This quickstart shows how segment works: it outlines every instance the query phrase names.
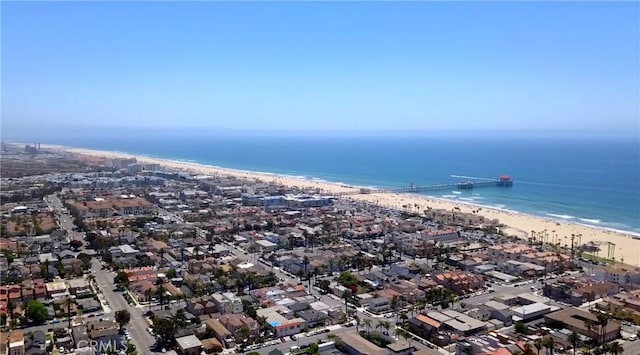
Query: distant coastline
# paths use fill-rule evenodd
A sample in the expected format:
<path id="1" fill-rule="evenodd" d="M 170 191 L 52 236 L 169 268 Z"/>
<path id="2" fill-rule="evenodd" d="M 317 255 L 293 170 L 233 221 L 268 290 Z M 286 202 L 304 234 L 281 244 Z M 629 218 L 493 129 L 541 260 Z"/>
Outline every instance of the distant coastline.
<path id="1" fill-rule="evenodd" d="M 418 205 L 421 209 L 429 207 L 436 209 L 444 209 L 451 210 L 456 208 L 463 212 L 471 213 L 480 210 L 479 214 L 491 219 L 498 219 L 508 227 L 503 230 L 508 233 L 520 238 L 526 239 L 531 231 L 538 233 L 545 231 L 556 234 L 560 242 L 565 242 L 564 237 L 580 234 L 583 244 L 592 241 L 610 241 L 616 245 L 616 259 L 624 258 L 624 262 L 640 266 L 640 234 L 635 232 L 603 227 L 551 216 L 544 217 L 513 210 L 484 205 L 467 201 L 453 200 L 439 197 L 416 194 L 372 194 L 370 195 L 353 195 L 352 199 L 365 202 L 377 204 L 401 210 L 404 204 Z M 337 193 L 370 186 L 360 186 L 339 182 L 332 182 L 320 178 L 235 169 L 176 159 L 169 159 L 140 154 L 132 154 L 123 152 L 105 151 L 77 148 L 60 145 L 47 145 L 48 148 L 57 149 L 79 154 L 105 158 L 128 157 L 135 157 L 140 161 L 157 163 L 170 169 L 189 171 L 205 175 L 210 174 L 224 174 L 270 182 L 275 182 L 290 186 L 297 186 L 314 188 L 324 191 L 328 194 Z"/>

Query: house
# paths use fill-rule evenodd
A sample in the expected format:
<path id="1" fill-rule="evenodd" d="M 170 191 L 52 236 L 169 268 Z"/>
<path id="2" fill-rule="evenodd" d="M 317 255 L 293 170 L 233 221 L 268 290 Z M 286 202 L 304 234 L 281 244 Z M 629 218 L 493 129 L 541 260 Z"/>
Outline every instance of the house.
<path id="1" fill-rule="evenodd" d="M 93 340 L 97 342 L 105 344 L 110 343 L 115 343 L 120 344 L 118 333 L 119 328 L 117 324 L 113 321 L 99 320 L 93 321 L 87 321 L 86 326 L 89 337 Z"/>
<path id="2" fill-rule="evenodd" d="M 24 355 L 26 350 L 25 347 L 25 339 L 22 330 L 12 330 L 8 336 L 7 355 Z"/>
<path id="3" fill-rule="evenodd" d="M 345 352 L 349 355 L 385 355 L 390 354 L 390 352 L 377 346 L 369 341 L 363 338 L 355 332 L 348 332 L 340 335 L 340 338 L 345 347 Z"/>
<path id="4" fill-rule="evenodd" d="M 113 257 L 114 258 L 133 257 L 139 254 L 140 252 L 136 249 L 127 244 L 121 244 L 123 245 L 114 246 L 110 248 L 109 247 L 109 251 Z"/>
<path id="5" fill-rule="evenodd" d="M 318 326 L 322 326 L 326 324 L 327 318 L 327 314 L 314 310 L 305 310 L 297 312 L 297 316 L 305 320 L 307 328 L 312 328 Z"/>
<path id="6" fill-rule="evenodd" d="M 82 278 L 76 278 L 67 280 L 68 290 L 70 294 L 79 297 L 93 293 L 89 284 L 86 279 Z"/>
<path id="7" fill-rule="evenodd" d="M 53 298 L 58 298 L 65 297 L 69 296 L 69 292 L 67 286 L 67 284 L 63 281 L 52 281 L 54 282 L 49 282 L 45 284 L 45 285 L 47 292 L 48 297 Z"/>
<path id="8" fill-rule="evenodd" d="M 189 335 L 177 338 L 176 337 L 176 342 L 178 349 L 179 354 L 184 355 L 199 355 L 202 349 L 202 344 L 200 340 L 194 335 Z"/>
<path id="9" fill-rule="evenodd" d="M 240 343 L 248 339 L 256 339 L 259 337 L 260 329 L 258 322 L 251 318 L 244 315 L 236 314 L 225 314 L 220 317 L 219 320 L 233 335 L 237 343 Z"/>
<path id="10" fill-rule="evenodd" d="M 203 296 L 198 298 L 192 299 L 188 302 L 187 307 L 186 307 L 188 311 L 196 316 L 211 314 L 217 312 L 217 308 L 212 297 L 210 296 Z"/>
<path id="11" fill-rule="evenodd" d="M 292 312 L 287 308 L 283 306 L 275 306 L 267 308 L 262 308 L 257 310 L 257 315 L 266 318 L 266 323 L 272 328 L 278 337 L 286 336 L 298 334 L 306 328 L 306 321 L 303 319 L 298 317 L 294 318 Z"/>
<path id="12" fill-rule="evenodd" d="M 25 338 L 25 353 L 29 355 L 42 355 L 46 354 L 46 337 L 44 331 L 38 330 L 30 332 Z"/>
<path id="13" fill-rule="evenodd" d="M 129 283 L 133 283 L 139 281 L 147 280 L 154 281 L 158 278 L 158 272 L 151 267 L 139 267 L 141 268 L 126 269 L 123 271 L 127 277 Z"/>
<path id="14" fill-rule="evenodd" d="M 428 312 L 426 316 L 441 323 L 443 328 L 462 336 L 468 336 L 485 330 L 486 326 L 484 322 L 472 318 L 465 314 L 451 310 L 444 310 L 440 312 Z"/>
<path id="15" fill-rule="evenodd" d="M 236 346 L 235 340 L 230 331 L 217 319 L 209 318 L 204 321 L 205 325 L 206 325 L 206 329 L 211 331 L 216 339 L 222 344 L 229 348 Z"/>
<path id="16" fill-rule="evenodd" d="M 408 319 L 409 328 L 411 332 L 425 339 L 428 339 L 432 336 L 437 333 L 441 326 L 441 323 L 423 314 L 419 314 L 414 318 Z"/>
<path id="17" fill-rule="evenodd" d="M 216 304 L 217 310 L 223 314 L 231 313 L 238 314 L 243 312 L 243 308 L 241 299 L 230 292 L 225 292 L 227 293 L 221 294 L 217 293 L 212 295 L 214 303 Z"/>
<path id="18" fill-rule="evenodd" d="M 38 299 L 42 299 L 47 297 L 47 291 L 44 280 L 45 279 L 34 279 L 33 280 L 27 279 L 22 282 L 22 297 L 24 302 L 27 302 L 31 300 Z"/>
<path id="19" fill-rule="evenodd" d="M 223 351 L 223 347 L 221 343 L 215 338 L 208 338 L 201 340 L 201 341 L 203 349 L 204 352 L 208 354 L 215 353 L 219 353 Z"/>
<path id="20" fill-rule="evenodd" d="M 368 306 L 369 311 L 376 313 L 381 313 L 389 311 L 391 308 L 391 306 L 388 298 L 383 297 L 377 297 L 379 298 L 374 298 L 369 301 Z"/>

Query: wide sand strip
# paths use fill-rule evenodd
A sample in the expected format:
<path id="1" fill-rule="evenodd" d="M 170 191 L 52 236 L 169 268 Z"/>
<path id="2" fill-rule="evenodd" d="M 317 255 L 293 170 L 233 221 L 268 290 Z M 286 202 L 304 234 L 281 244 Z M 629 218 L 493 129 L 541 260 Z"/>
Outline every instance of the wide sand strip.
<path id="1" fill-rule="evenodd" d="M 351 199 L 375 203 L 388 207 L 401 209 L 406 205 L 412 206 L 413 210 L 423 211 L 429 207 L 433 209 L 458 210 L 462 212 L 471 213 L 475 210 L 478 214 L 490 219 L 497 219 L 509 228 L 503 229 L 506 233 L 523 238 L 527 238 L 531 232 L 542 233 L 546 230 L 549 240 L 555 239 L 560 242 L 562 246 L 571 244 L 570 236 L 581 234 L 581 243 L 587 243 L 592 241 L 601 242 L 609 242 L 615 244 L 614 256 L 616 260 L 624 259 L 625 263 L 640 266 L 640 240 L 637 235 L 621 231 L 611 230 L 573 223 L 553 220 L 526 214 L 483 206 L 462 203 L 441 199 L 430 198 L 425 196 L 408 194 L 363 194 L 350 196 Z M 286 186 L 319 189 L 329 194 L 352 191 L 356 187 L 350 187 L 340 184 L 276 175 L 244 171 L 170 160 L 145 157 L 122 153 L 111 152 L 55 146 L 47 146 L 51 148 L 64 150 L 73 153 L 110 159 L 117 158 L 136 158 L 139 163 L 157 163 L 169 169 L 187 171 L 203 175 L 227 175 L 281 184 Z M 608 246 L 602 243 L 600 256 L 606 257 Z"/>

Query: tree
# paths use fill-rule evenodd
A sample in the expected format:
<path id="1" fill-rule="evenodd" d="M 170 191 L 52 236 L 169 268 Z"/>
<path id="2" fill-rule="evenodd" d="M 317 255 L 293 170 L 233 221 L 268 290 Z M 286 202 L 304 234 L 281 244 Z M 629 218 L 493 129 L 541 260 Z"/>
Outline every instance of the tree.
<path id="1" fill-rule="evenodd" d="M 137 354 L 136 347 L 135 345 L 131 343 L 127 343 L 127 349 L 126 351 L 128 355 L 135 355 Z"/>
<path id="2" fill-rule="evenodd" d="M 543 342 L 542 338 L 538 338 L 536 339 L 535 339 L 533 344 L 537 351 L 537 355 L 541 354 L 540 353 L 540 351 L 543 347 Z"/>
<path id="3" fill-rule="evenodd" d="M 546 349 L 547 347 L 547 353 L 551 355 L 553 355 L 554 351 L 555 343 L 553 337 L 549 336 L 543 338 L 543 345 Z"/>
<path id="4" fill-rule="evenodd" d="M 573 352 L 574 355 L 576 355 L 577 347 L 578 342 L 580 338 L 579 337 L 578 333 L 576 331 L 572 331 L 567 337 L 567 341 L 571 344 L 572 344 Z"/>
<path id="5" fill-rule="evenodd" d="M 9 317 L 11 320 L 12 322 L 14 319 L 14 313 L 16 306 L 16 305 L 10 298 L 7 302 L 7 308 L 9 311 Z"/>
<path id="6" fill-rule="evenodd" d="M 84 270 L 89 270 L 91 267 L 91 256 L 85 253 L 79 253 L 76 258 L 80 260 L 81 264 L 81 268 Z"/>
<path id="7" fill-rule="evenodd" d="M 591 334 L 595 326 L 595 322 L 593 320 L 589 319 L 588 319 L 584 321 L 585 326 L 589 332 L 589 336 L 595 341 L 597 341 L 597 334 L 594 338 Z"/>
<path id="8" fill-rule="evenodd" d="M 348 289 L 344 291 L 343 296 L 343 297 L 345 301 L 345 313 L 349 312 L 348 311 L 348 302 L 351 298 L 352 297 L 352 293 L 351 290 Z"/>
<path id="9" fill-rule="evenodd" d="M 365 330 L 366 328 L 367 336 L 369 334 L 371 325 L 372 325 L 372 322 L 370 318 L 365 318 L 363 319 L 363 323 L 365 326 Z"/>
<path id="10" fill-rule="evenodd" d="M 166 318 L 154 318 L 153 322 L 153 326 L 155 331 L 160 337 L 162 342 L 166 344 L 172 341 L 175 335 L 177 328 L 173 320 Z"/>
<path id="11" fill-rule="evenodd" d="M 521 322 L 516 322 L 515 325 L 515 329 L 516 333 L 523 334 L 527 335 L 529 330 L 527 325 Z"/>
<path id="12" fill-rule="evenodd" d="M 623 354 L 624 352 L 624 348 L 621 346 L 619 342 L 615 341 L 615 342 L 610 343 L 609 349 L 610 350 L 608 351 L 614 355 Z"/>
<path id="13" fill-rule="evenodd" d="M 166 271 L 166 277 L 170 279 L 175 278 L 177 274 L 175 270 L 172 268 Z"/>
<path id="14" fill-rule="evenodd" d="M 248 339 L 250 334 L 250 330 L 249 329 L 246 325 L 242 325 L 238 330 L 237 333 L 240 342 L 246 342 Z"/>
<path id="15" fill-rule="evenodd" d="M 600 328 L 600 334 L 598 342 L 603 343 L 605 342 L 606 328 L 608 324 L 609 316 L 608 314 L 602 313 L 597 313 L 596 316 L 598 320 L 598 324 Z"/>
<path id="16" fill-rule="evenodd" d="M 71 305 L 75 303 L 73 301 L 70 296 L 65 299 L 65 305 L 67 309 L 68 327 L 70 330 L 71 328 Z"/>
<path id="17" fill-rule="evenodd" d="M 48 315 L 48 309 L 40 302 L 36 300 L 33 300 L 28 303 L 25 311 L 25 315 L 27 319 L 36 324 L 41 324 L 47 319 Z"/>
<path id="18" fill-rule="evenodd" d="M 125 272 L 121 271 L 117 273 L 117 274 L 114 278 L 114 284 L 119 285 L 127 286 L 128 284 L 128 278 Z"/>
<path id="19" fill-rule="evenodd" d="M 399 317 L 402 321 L 403 325 L 404 324 L 407 322 L 408 318 L 408 317 L 407 313 L 403 311 L 403 312 L 400 313 Z"/>
<path id="20" fill-rule="evenodd" d="M 109 264 L 113 263 L 113 257 L 111 253 L 110 252 L 106 252 L 102 254 L 102 259 L 105 263 Z"/>
<path id="21" fill-rule="evenodd" d="M 390 328 L 391 328 L 391 323 L 388 321 L 384 320 L 379 323 L 382 328 L 388 333 Z"/>
<path id="22" fill-rule="evenodd" d="M 83 242 L 79 240 L 73 239 L 75 240 L 70 241 L 69 245 L 76 251 L 83 246 Z"/>
<path id="23" fill-rule="evenodd" d="M 119 310 L 115 312 L 115 320 L 119 325 L 120 329 L 121 329 L 128 323 L 129 323 L 131 316 L 128 310 L 124 309 L 123 310 Z"/>
<path id="24" fill-rule="evenodd" d="M 187 319 L 183 309 L 178 309 L 174 315 L 173 314 L 172 319 L 175 324 L 177 328 L 182 328 L 186 327 L 187 323 Z"/>
<path id="25" fill-rule="evenodd" d="M 534 355 L 535 353 L 534 348 L 530 343 L 526 343 L 523 350 L 523 355 Z"/>

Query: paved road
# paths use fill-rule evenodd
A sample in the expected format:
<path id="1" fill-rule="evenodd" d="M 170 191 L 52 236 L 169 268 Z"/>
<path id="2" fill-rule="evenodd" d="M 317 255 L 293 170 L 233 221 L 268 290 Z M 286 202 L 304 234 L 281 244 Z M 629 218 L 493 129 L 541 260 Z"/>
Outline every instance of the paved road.
<path id="1" fill-rule="evenodd" d="M 141 353 L 147 354 L 151 352 L 149 349 L 155 343 L 155 339 L 146 330 L 149 326 L 143 316 L 143 309 L 129 305 L 121 294 L 113 291 L 114 287 L 113 281 L 115 273 L 102 270 L 100 262 L 95 257 L 92 261 L 92 273 L 95 277 L 97 287 L 100 291 L 98 295 L 104 310 L 105 316 L 113 320 L 115 311 L 124 309 L 128 310 L 131 315 L 131 320 L 127 327 L 132 338 L 131 342 L 139 349 Z M 45 201 L 58 217 L 60 227 L 67 232 L 71 239 L 77 238 L 82 240 L 83 233 L 73 231 L 74 227 L 73 218 L 69 213 L 64 211 L 64 207 L 59 198 L 55 195 L 50 195 L 45 198 Z"/>
<path id="2" fill-rule="evenodd" d="M 150 327 L 143 316 L 144 310 L 143 306 L 139 308 L 131 305 L 126 301 L 121 293 L 112 291 L 115 287 L 113 280 L 116 273 L 103 270 L 101 270 L 101 263 L 96 259 L 92 259 L 92 269 L 96 279 L 96 283 L 101 291 L 103 298 L 113 312 L 107 315 L 111 319 L 113 319 L 115 311 L 124 309 L 128 310 L 131 316 L 130 322 L 126 328 L 128 329 L 132 338 L 131 342 L 144 354 L 152 353 L 150 349 L 155 342 L 154 337 L 150 335 L 146 329 Z"/>
<path id="3" fill-rule="evenodd" d="M 286 342 L 270 346 L 260 348 L 255 350 L 262 354 L 266 354 L 276 349 L 281 351 L 286 354 L 290 352 L 292 346 L 298 346 L 298 347 L 312 344 L 313 343 L 317 343 L 317 341 L 322 339 L 326 341 L 330 341 L 327 335 L 332 334 L 338 336 L 346 332 L 352 331 L 356 331 L 356 327 L 343 328 L 345 327 L 332 327 L 337 329 L 332 329 L 330 333 L 322 333 L 315 335 L 310 336 L 306 336 L 302 333 L 295 336 L 298 338 L 294 341 L 289 339 L 289 337 L 286 337 L 287 341 Z"/>
<path id="4" fill-rule="evenodd" d="M 623 345 L 624 351 L 623 355 L 640 355 L 640 340 L 636 340 L 634 341 L 625 341 Z"/>

